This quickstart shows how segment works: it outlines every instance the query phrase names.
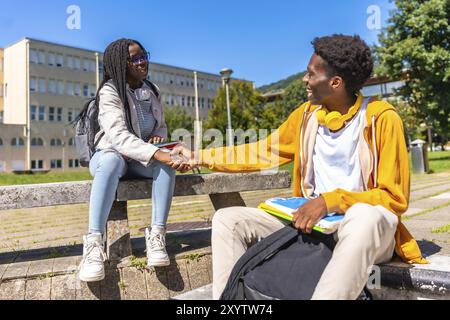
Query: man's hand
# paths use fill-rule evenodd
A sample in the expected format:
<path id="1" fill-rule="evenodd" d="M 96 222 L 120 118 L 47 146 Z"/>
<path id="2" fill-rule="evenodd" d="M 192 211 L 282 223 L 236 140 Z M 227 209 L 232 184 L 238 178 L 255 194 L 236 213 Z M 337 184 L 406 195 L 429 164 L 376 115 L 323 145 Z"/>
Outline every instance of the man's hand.
<path id="1" fill-rule="evenodd" d="M 171 155 L 171 153 L 158 150 L 154 155 L 154 159 L 161 162 L 170 167 L 182 173 L 184 173 L 192 169 L 192 168 L 187 160 L 187 159 L 180 157 L 175 157 Z"/>
<path id="2" fill-rule="evenodd" d="M 324 198 L 320 197 L 309 201 L 305 204 L 294 211 L 293 224 L 295 228 L 299 229 L 303 232 L 309 234 L 311 233 L 313 228 L 327 213 L 327 207 Z"/>
<path id="3" fill-rule="evenodd" d="M 148 142 L 148 143 L 153 144 L 163 143 L 166 140 L 162 137 L 158 136 L 152 136 Z"/>
<path id="4" fill-rule="evenodd" d="M 184 144 L 180 144 L 174 148 L 171 152 L 172 157 L 182 157 L 184 160 L 185 158 L 187 162 L 191 167 L 192 168 L 197 168 L 199 165 L 198 155 L 194 152 L 186 148 Z"/>

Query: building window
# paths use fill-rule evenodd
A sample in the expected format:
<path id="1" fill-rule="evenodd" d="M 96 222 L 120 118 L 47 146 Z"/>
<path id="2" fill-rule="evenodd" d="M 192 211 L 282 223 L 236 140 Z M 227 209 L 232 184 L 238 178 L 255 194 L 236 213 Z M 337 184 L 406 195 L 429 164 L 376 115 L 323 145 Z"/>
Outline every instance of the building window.
<path id="1" fill-rule="evenodd" d="M 70 81 L 66 82 L 66 95 L 70 96 L 73 95 L 73 91 L 72 82 L 68 82 Z"/>
<path id="2" fill-rule="evenodd" d="M 184 107 L 185 105 L 185 96 L 182 96 L 181 101 L 182 106 Z"/>
<path id="3" fill-rule="evenodd" d="M 31 142 L 31 145 L 35 147 L 40 146 L 44 146 L 44 144 L 43 139 L 39 138 L 33 138 Z"/>
<path id="4" fill-rule="evenodd" d="M 35 121 L 37 118 L 37 106 L 35 105 L 33 105 L 29 108 L 31 109 L 30 116 L 30 120 Z"/>
<path id="5" fill-rule="evenodd" d="M 48 120 L 53 122 L 54 120 L 55 122 L 55 107 L 49 107 L 49 113 Z"/>
<path id="6" fill-rule="evenodd" d="M 46 85 L 46 80 L 42 78 L 40 78 L 39 81 L 39 92 L 43 94 L 45 94 L 47 90 Z"/>
<path id="7" fill-rule="evenodd" d="M 75 146 L 75 137 L 74 139 L 73 137 L 69 139 L 68 144 L 70 146 Z"/>
<path id="8" fill-rule="evenodd" d="M 43 168 L 43 160 L 32 160 L 31 163 L 31 169 L 34 170 L 42 170 Z"/>
<path id="9" fill-rule="evenodd" d="M 85 59 L 83 61 L 83 71 L 84 71 L 88 72 L 89 70 L 89 60 Z"/>
<path id="10" fill-rule="evenodd" d="M 24 142 L 23 138 L 13 138 L 11 142 L 11 146 L 16 147 L 24 146 Z"/>
<path id="11" fill-rule="evenodd" d="M 62 108 L 57 108 L 57 120 L 58 122 L 62 122 L 62 110 L 63 112 Z"/>
<path id="12" fill-rule="evenodd" d="M 72 122 L 74 120 L 73 117 L 73 112 L 72 111 L 68 111 L 68 122 Z"/>
<path id="13" fill-rule="evenodd" d="M 56 91 L 55 82 L 55 80 L 49 80 L 49 92 L 51 95 L 55 95 Z"/>
<path id="14" fill-rule="evenodd" d="M 0 137 L 0 146 L 3 146 L 3 141 Z"/>
<path id="15" fill-rule="evenodd" d="M 63 55 L 59 54 L 56 57 L 56 66 L 59 67 L 63 67 L 63 62 L 64 60 Z"/>
<path id="16" fill-rule="evenodd" d="M 80 83 L 75 83 L 74 86 L 74 95 L 76 96 L 80 96 L 81 92 Z"/>
<path id="17" fill-rule="evenodd" d="M 96 72 L 96 61 L 90 61 L 89 66 L 90 66 L 89 69 L 90 72 Z"/>
<path id="18" fill-rule="evenodd" d="M 80 70 L 81 68 L 81 62 L 80 58 L 74 58 L 74 69 L 76 70 Z"/>
<path id="19" fill-rule="evenodd" d="M 83 95 L 84 97 L 88 97 L 89 95 L 89 86 L 88 84 L 84 84 L 83 87 Z"/>
<path id="20" fill-rule="evenodd" d="M 77 159 L 69 159 L 69 168 L 78 168 L 79 166 L 79 160 Z"/>
<path id="21" fill-rule="evenodd" d="M 51 138 L 51 143 L 49 144 L 53 147 L 57 147 L 62 146 L 62 142 L 61 139 L 57 138 L 53 138 L 52 140 Z"/>
<path id="22" fill-rule="evenodd" d="M 36 92 L 37 90 L 37 82 L 36 78 L 32 77 L 30 79 L 30 92 Z"/>
<path id="23" fill-rule="evenodd" d="M 57 83 L 57 89 L 58 95 L 62 96 L 63 95 L 64 87 L 63 81 L 59 80 Z"/>
<path id="24" fill-rule="evenodd" d="M 32 49 L 30 49 L 29 55 L 30 63 L 34 63 L 37 64 L 38 62 L 38 55 L 36 50 Z"/>
<path id="25" fill-rule="evenodd" d="M 90 85 L 90 91 L 89 89 L 90 93 L 90 97 L 95 97 L 96 95 L 96 90 L 97 92 L 96 87 L 96 85 Z"/>
<path id="26" fill-rule="evenodd" d="M 62 168 L 62 160 L 58 160 L 60 159 L 56 160 L 51 160 L 51 168 L 54 169 L 58 169 Z"/>
<path id="27" fill-rule="evenodd" d="M 73 57 L 69 56 L 66 57 L 67 66 L 69 69 L 73 69 L 74 68 L 74 64 Z"/>
<path id="28" fill-rule="evenodd" d="M 38 56 L 38 63 L 41 64 L 45 64 L 45 52 L 43 51 L 39 51 Z"/>
<path id="29" fill-rule="evenodd" d="M 45 119 L 45 106 L 40 106 L 39 109 L 39 121 L 44 121 Z"/>
<path id="30" fill-rule="evenodd" d="M 48 56 L 48 65 L 50 66 L 54 66 L 56 65 L 56 61 L 55 54 L 53 53 L 49 53 Z"/>

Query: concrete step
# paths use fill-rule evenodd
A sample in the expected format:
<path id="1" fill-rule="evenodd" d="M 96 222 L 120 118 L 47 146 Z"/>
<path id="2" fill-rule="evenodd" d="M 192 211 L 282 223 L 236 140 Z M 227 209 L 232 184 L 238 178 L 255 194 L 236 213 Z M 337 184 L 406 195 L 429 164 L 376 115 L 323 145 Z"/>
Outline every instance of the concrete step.
<path id="1" fill-rule="evenodd" d="M 195 289 L 180 295 L 173 297 L 172 300 L 212 300 L 212 284 L 208 284 L 208 285 Z"/>

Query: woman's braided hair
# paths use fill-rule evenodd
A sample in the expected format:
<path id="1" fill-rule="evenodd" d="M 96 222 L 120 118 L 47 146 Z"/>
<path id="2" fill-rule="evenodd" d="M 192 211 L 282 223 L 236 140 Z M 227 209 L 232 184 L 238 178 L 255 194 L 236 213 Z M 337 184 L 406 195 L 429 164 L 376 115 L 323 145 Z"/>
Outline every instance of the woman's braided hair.
<path id="1" fill-rule="evenodd" d="M 146 52 L 142 44 L 135 40 L 123 38 L 112 42 L 105 50 L 103 58 L 103 79 L 97 91 L 96 98 L 96 104 L 98 107 L 99 99 L 99 92 L 108 81 L 112 80 L 118 92 L 121 101 L 124 107 L 126 120 L 129 130 L 135 134 L 135 133 L 131 125 L 131 116 L 129 103 L 127 97 L 127 65 L 129 57 L 129 47 L 135 44 L 139 45 L 144 52 Z"/>

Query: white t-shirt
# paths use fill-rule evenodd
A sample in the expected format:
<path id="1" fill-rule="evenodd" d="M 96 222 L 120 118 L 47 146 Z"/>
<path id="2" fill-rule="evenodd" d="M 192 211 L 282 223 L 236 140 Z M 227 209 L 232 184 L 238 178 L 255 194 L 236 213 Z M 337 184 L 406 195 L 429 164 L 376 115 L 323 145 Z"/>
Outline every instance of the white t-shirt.
<path id="1" fill-rule="evenodd" d="M 359 152 L 359 141 L 362 128 L 364 124 L 363 117 L 365 117 L 368 99 L 365 99 L 359 111 L 347 125 L 339 131 L 335 132 L 330 131 L 326 126 L 319 125 L 318 131 L 314 148 L 313 156 L 314 174 L 315 188 L 313 196 L 316 197 L 325 192 L 331 192 L 338 188 L 353 192 L 359 192 L 364 191 L 364 183 L 362 177 Z"/>

